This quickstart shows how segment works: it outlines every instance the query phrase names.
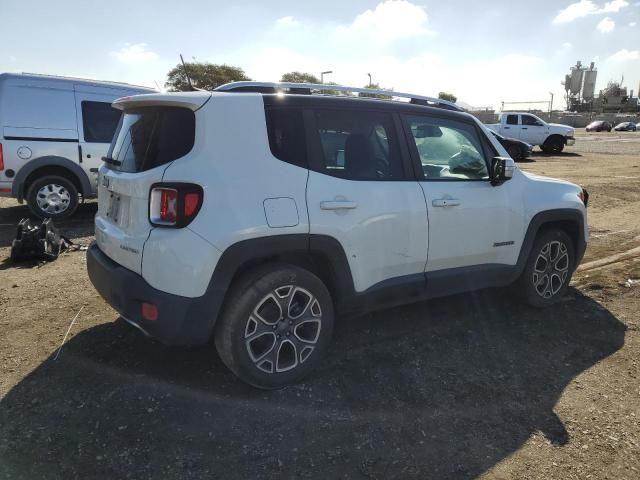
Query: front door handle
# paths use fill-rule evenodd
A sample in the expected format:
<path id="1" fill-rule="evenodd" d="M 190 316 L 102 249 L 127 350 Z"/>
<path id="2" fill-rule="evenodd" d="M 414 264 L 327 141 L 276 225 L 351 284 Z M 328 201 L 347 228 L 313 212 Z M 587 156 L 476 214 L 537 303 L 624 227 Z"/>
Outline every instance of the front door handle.
<path id="1" fill-rule="evenodd" d="M 324 201 L 320 202 L 320 208 L 323 210 L 334 210 L 349 209 L 353 209 L 357 208 L 357 203 L 352 201 L 340 200 L 335 200 L 331 201 Z"/>
<path id="2" fill-rule="evenodd" d="M 432 206 L 435 207 L 450 207 L 459 206 L 461 202 L 457 199 L 445 198 L 441 198 L 443 199 L 434 199 L 432 202 Z"/>
<path id="3" fill-rule="evenodd" d="M 527 127 L 522 127 L 522 130 L 526 130 L 529 128 Z"/>

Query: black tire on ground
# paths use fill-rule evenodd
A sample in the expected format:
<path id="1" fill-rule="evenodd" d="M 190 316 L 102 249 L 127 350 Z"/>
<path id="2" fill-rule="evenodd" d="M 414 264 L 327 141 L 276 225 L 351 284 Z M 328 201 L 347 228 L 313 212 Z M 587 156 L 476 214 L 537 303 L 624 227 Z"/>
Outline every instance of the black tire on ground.
<path id="1" fill-rule="evenodd" d="M 561 153 L 563 150 L 565 145 L 564 141 L 562 137 L 556 136 L 552 136 L 545 141 L 541 148 L 546 153 L 550 154 L 554 154 Z"/>
<path id="2" fill-rule="evenodd" d="M 215 345 L 220 357 L 227 367 L 242 380 L 256 387 L 266 389 L 276 389 L 301 380 L 317 367 L 331 338 L 334 321 L 334 309 L 330 294 L 323 282 L 314 274 L 304 269 L 289 264 L 270 264 L 250 272 L 234 283 L 217 324 L 215 334 Z"/>
<path id="3" fill-rule="evenodd" d="M 565 294 L 571 279 L 575 266 L 575 254 L 573 244 L 568 234 L 561 230 L 545 230 L 537 236 L 522 273 L 513 286 L 525 303 L 538 308 L 543 308 L 557 303 Z"/>
<path id="4" fill-rule="evenodd" d="M 27 204 L 31 212 L 36 216 L 40 218 L 51 218 L 55 220 L 65 219 L 73 215 L 77 209 L 79 201 L 79 193 L 75 185 L 66 177 L 55 175 L 45 175 L 34 180 L 29 186 L 26 197 Z"/>
<path id="5" fill-rule="evenodd" d="M 507 150 L 510 156 L 514 161 L 518 161 L 522 159 L 522 157 L 523 157 L 521 148 L 516 145 L 511 145 Z"/>

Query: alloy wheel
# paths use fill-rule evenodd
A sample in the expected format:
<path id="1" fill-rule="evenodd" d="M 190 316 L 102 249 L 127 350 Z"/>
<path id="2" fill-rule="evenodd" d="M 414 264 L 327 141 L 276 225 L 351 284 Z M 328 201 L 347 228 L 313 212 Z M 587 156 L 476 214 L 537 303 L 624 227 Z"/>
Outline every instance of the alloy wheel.
<path id="1" fill-rule="evenodd" d="M 547 243 L 542 247 L 535 262 L 532 277 L 533 284 L 538 295 L 546 299 L 550 298 L 557 294 L 565 283 L 569 273 L 569 253 L 566 245 L 560 241 L 555 240 Z"/>
<path id="2" fill-rule="evenodd" d="M 246 348 L 251 360 L 258 369 L 269 374 L 285 372 L 291 370 L 304 363 L 316 348 L 322 326 L 322 312 L 318 299 L 307 290 L 297 286 L 287 285 L 275 289 L 260 300 L 247 320 L 244 335 Z"/>

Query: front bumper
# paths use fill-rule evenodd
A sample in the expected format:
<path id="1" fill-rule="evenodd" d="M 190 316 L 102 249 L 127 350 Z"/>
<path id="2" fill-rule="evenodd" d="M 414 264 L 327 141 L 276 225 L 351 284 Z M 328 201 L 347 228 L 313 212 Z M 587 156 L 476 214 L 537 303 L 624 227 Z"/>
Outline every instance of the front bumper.
<path id="1" fill-rule="evenodd" d="M 87 250 L 87 271 L 92 284 L 109 305 L 115 309 L 123 318 L 147 334 L 163 343 L 171 345 L 193 345 L 206 343 L 211 336 L 215 318 L 206 294 L 202 297 L 192 298 L 171 294 L 153 288 L 139 275 L 123 267 L 109 258 L 99 248 L 94 241 Z M 159 317 L 153 321 L 142 319 L 142 303 L 150 303 L 156 305 Z"/>
<path id="2" fill-rule="evenodd" d="M 567 146 L 571 146 L 575 144 L 575 138 L 573 137 L 565 137 L 565 142 Z"/>

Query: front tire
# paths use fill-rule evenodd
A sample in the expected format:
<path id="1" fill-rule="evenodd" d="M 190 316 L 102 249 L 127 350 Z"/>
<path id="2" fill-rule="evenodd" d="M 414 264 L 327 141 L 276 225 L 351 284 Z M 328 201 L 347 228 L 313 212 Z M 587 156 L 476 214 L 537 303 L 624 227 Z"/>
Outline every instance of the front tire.
<path id="1" fill-rule="evenodd" d="M 77 209 L 79 200 L 77 187 L 70 180 L 64 177 L 55 175 L 47 175 L 34 180 L 31 184 L 28 189 L 26 198 L 29 209 L 36 216 L 40 218 L 51 218 L 55 220 L 65 219 L 73 215 Z"/>
<path id="2" fill-rule="evenodd" d="M 535 241 L 524 269 L 515 286 L 518 292 L 526 303 L 537 308 L 543 308 L 557 303 L 565 294 L 571 279 L 575 266 L 575 256 L 573 244 L 570 237 L 563 230 L 549 230 L 539 235 Z"/>
<path id="3" fill-rule="evenodd" d="M 518 161 L 522 159 L 523 157 L 522 151 L 521 148 L 515 145 L 511 145 L 508 150 L 508 152 L 510 156 L 514 161 Z"/>
<path id="4" fill-rule="evenodd" d="M 299 267 L 283 264 L 271 265 L 253 271 L 234 284 L 222 315 L 216 327 L 215 344 L 220 357 L 227 367 L 243 381 L 258 388 L 275 389 L 300 381 L 318 365 L 331 338 L 334 320 L 334 312 L 332 299 L 324 283 L 312 273 Z"/>
<path id="5" fill-rule="evenodd" d="M 556 136 L 552 136 L 544 142 L 541 148 L 545 153 L 550 154 L 557 154 L 563 151 L 565 145 L 564 140 L 560 137 Z"/>

